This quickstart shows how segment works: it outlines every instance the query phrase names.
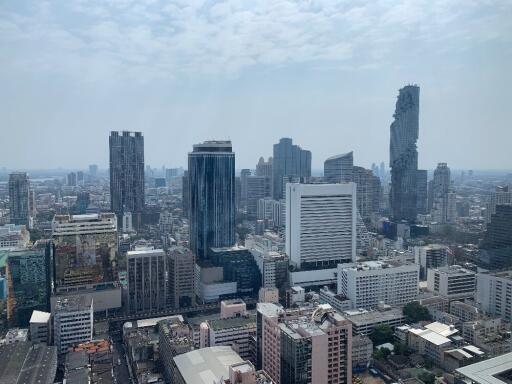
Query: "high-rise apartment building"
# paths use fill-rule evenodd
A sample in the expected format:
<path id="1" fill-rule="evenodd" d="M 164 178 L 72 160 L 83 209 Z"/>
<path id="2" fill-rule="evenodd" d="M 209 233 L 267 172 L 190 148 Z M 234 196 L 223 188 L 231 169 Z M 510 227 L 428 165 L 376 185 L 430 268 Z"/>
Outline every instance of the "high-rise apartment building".
<path id="1" fill-rule="evenodd" d="M 189 185 L 190 199 L 190 248 L 197 258 L 202 259 L 207 258 L 209 247 L 227 247 L 235 244 L 235 157 L 230 141 L 208 141 L 201 144 L 194 145 L 193 150 L 188 156 Z"/>
<path id="2" fill-rule="evenodd" d="M 394 121 L 391 125 L 390 130 L 390 153 L 391 183 L 390 202 L 393 219 L 397 221 L 406 220 L 412 222 L 416 221 L 417 209 L 417 181 L 418 161 L 417 142 L 419 131 L 419 87 L 415 85 L 408 85 L 399 90 L 399 94 L 394 115 Z"/>
<path id="3" fill-rule="evenodd" d="M 69 348 L 77 344 L 93 340 L 93 311 L 93 301 L 90 296 L 82 295 L 76 295 L 57 300 L 54 310 L 52 314 L 54 321 L 54 340 L 59 354 L 64 354 L 68 352 Z"/>
<path id="4" fill-rule="evenodd" d="M 355 261 L 356 251 L 356 186 L 353 182 L 344 184 L 287 184 L 286 205 L 286 228 L 285 232 L 286 248 L 286 253 L 290 258 L 290 263 L 300 268 L 316 267 L 334 268 L 337 263 Z"/>
<path id="5" fill-rule="evenodd" d="M 327 182 L 334 183 L 348 182 L 353 181 L 353 151 L 347 153 L 330 157 L 324 163 L 324 177 Z"/>
<path id="6" fill-rule="evenodd" d="M 274 144 L 273 151 L 272 169 L 273 179 L 273 196 L 276 201 L 284 198 L 284 194 L 283 177 L 289 176 L 302 177 L 311 177 L 311 152 L 293 144 L 291 138 L 281 138 L 278 144 Z"/>
<path id="7" fill-rule="evenodd" d="M 11 224 L 24 225 L 28 228 L 30 223 L 29 206 L 29 179 L 27 173 L 21 172 L 10 173 L 8 182 L 9 198 L 10 220 Z"/>
<path id="8" fill-rule="evenodd" d="M 481 251 L 480 259 L 482 264 L 486 267 L 492 269 L 504 269 L 512 267 L 512 205 L 497 205 L 495 208 L 495 214 L 491 215 L 491 220 L 487 227 L 482 243 L 480 247 Z"/>
<path id="9" fill-rule="evenodd" d="M 33 310 L 48 311 L 50 306 L 51 282 L 51 261 L 49 249 L 35 249 L 8 251 L 6 271 L 7 281 L 7 319 L 12 325 L 28 327 Z"/>
<path id="10" fill-rule="evenodd" d="M 56 287 L 61 287 L 104 282 L 109 282 L 117 280 L 117 249 L 118 243 L 116 214 L 111 213 L 102 213 L 98 214 L 70 215 L 55 215 L 52 224 L 52 238 L 54 246 L 55 280 Z"/>
<path id="11" fill-rule="evenodd" d="M 110 188 L 111 210 L 117 215 L 120 223 L 124 212 L 132 212 L 135 227 L 139 228 L 141 224 L 141 216 L 145 206 L 144 183 L 144 139 L 141 132 L 129 132 L 125 131 L 121 132 L 112 131 L 109 138 L 110 158 Z"/>
<path id="12" fill-rule="evenodd" d="M 146 311 L 157 311 L 165 309 L 167 305 L 167 292 L 168 294 L 166 279 L 166 255 L 164 251 L 160 249 L 149 249 L 144 249 L 127 252 L 128 292 L 128 309 L 131 313 Z"/>
<path id="13" fill-rule="evenodd" d="M 512 271 L 504 271 L 502 272 L 485 272 L 477 274 L 477 289 L 475 299 L 480 308 L 488 315 L 497 316 L 508 322 L 512 322 Z"/>
<path id="14" fill-rule="evenodd" d="M 194 255 L 189 249 L 177 246 L 170 249 L 167 261 L 168 277 L 168 297 L 169 305 L 174 308 L 178 308 L 190 306 L 195 304 L 195 259 Z"/>
<path id="15" fill-rule="evenodd" d="M 361 263 L 345 264 L 339 264 L 337 277 L 338 293 L 343 295 L 351 301 L 353 308 L 364 308 L 366 309 L 377 308 L 380 302 L 390 305 L 404 305 L 418 298 L 419 265 L 403 263 L 395 260 L 388 261 L 370 261 Z"/>

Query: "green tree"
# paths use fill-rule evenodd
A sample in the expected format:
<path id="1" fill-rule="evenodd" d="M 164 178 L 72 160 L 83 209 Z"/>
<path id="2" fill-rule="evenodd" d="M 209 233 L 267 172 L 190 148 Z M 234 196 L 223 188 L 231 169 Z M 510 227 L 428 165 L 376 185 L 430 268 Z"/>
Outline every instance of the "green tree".
<path id="1" fill-rule="evenodd" d="M 375 327 L 373 331 L 369 336 L 375 346 L 394 341 L 393 340 L 393 332 L 392 328 L 388 325 L 382 325 Z"/>
<path id="2" fill-rule="evenodd" d="M 416 323 L 423 320 L 433 320 L 427 308 L 421 305 L 416 301 L 404 305 L 403 310 L 403 314 L 406 318 L 406 322 L 411 323 Z"/>
<path id="3" fill-rule="evenodd" d="M 391 353 L 391 351 L 387 348 L 379 348 L 374 351 L 373 354 L 374 359 L 379 360 L 385 360 Z"/>
<path id="4" fill-rule="evenodd" d="M 434 384 L 435 380 L 435 376 L 433 373 L 426 371 L 424 371 L 418 375 L 418 379 L 422 381 L 426 384 Z"/>

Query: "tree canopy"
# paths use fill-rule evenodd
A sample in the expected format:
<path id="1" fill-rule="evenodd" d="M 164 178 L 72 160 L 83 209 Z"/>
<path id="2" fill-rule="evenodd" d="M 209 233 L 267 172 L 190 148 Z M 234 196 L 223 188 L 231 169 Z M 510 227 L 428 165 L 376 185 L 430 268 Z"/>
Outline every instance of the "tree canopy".
<path id="1" fill-rule="evenodd" d="M 403 314 L 406 318 L 406 322 L 411 324 L 412 323 L 416 323 L 423 320 L 433 320 L 427 308 L 421 305 L 416 301 L 404 305 L 403 310 Z"/>

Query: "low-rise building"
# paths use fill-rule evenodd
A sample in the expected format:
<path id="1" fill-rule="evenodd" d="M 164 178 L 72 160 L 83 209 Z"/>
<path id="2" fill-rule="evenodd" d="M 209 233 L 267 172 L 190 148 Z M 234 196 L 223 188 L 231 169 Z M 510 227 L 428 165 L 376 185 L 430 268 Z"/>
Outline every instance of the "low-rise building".
<path id="1" fill-rule="evenodd" d="M 368 311 L 363 309 L 355 310 L 351 310 L 343 312 L 344 316 L 352 323 L 352 328 L 354 335 L 368 335 L 373 332 L 373 329 L 381 325 L 388 325 L 393 328 L 405 324 L 405 317 L 402 312 L 402 309 L 398 308 L 385 309 Z"/>
<path id="2" fill-rule="evenodd" d="M 357 372 L 364 371 L 368 366 L 372 356 L 373 350 L 373 344 L 370 338 L 366 336 L 362 335 L 355 335 L 352 339 L 352 368 L 353 372 Z"/>
<path id="3" fill-rule="evenodd" d="M 33 311 L 30 321 L 30 340 L 34 343 L 45 343 L 49 345 L 51 342 L 51 313 L 39 311 L 35 310 L 37 311 Z"/>
<path id="4" fill-rule="evenodd" d="M 512 352 L 503 355 L 482 361 L 459 368 L 455 370 L 455 378 L 457 383 L 478 384 L 505 384 L 510 383 L 510 372 L 512 369 Z"/>

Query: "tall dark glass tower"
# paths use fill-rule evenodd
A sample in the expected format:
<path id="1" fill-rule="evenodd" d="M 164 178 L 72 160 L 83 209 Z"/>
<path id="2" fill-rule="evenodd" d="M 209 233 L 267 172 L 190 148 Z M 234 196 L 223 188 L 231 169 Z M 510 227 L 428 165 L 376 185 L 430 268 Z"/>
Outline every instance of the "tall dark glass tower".
<path id="1" fill-rule="evenodd" d="M 121 132 L 112 131 L 109 139 L 110 159 L 110 187 L 111 209 L 117 216 L 120 223 L 124 212 L 131 212 L 136 228 L 140 227 L 141 219 L 141 215 L 144 209 L 145 202 L 144 193 L 144 139 L 141 132 Z"/>
<path id="2" fill-rule="evenodd" d="M 27 174 L 23 172 L 10 173 L 8 182 L 9 196 L 10 222 L 17 225 L 24 225 L 29 226 L 29 179 Z"/>
<path id="3" fill-rule="evenodd" d="M 353 181 L 353 151 L 347 153 L 330 157 L 324 163 L 324 178 L 328 181 L 334 183 L 348 182 Z"/>
<path id="4" fill-rule="evenodd" d="M 193 151 L 188 156 L 188 170 L 190 214 L 190 247 L 198 259 L 207 259 L 209 247 L 228 247 L 235 244 L 235 155 L 230 141 L 208 141 L 193 146 Z"/>
<path id="5" fill-rule="evenodd" d="M 419 87 L 415 85 L 408 85 L 399 90 L 399 94 L 394 115 L 394 121 L 391 125 L 390 130 L 390 153 L 391 183 L 390 202 L 393 220 L 397 221 L 406 220 L 412 222 L 416 221 L 417 209 L 417 197 L 418 155 L 416 142 L 419 134 Z"/>
<path id="6" fill-rule="evenodd" d="M 311 152 L 293 144 L 291 138 L 281 138 L 278 144 L 274 144 L 273 153 L 272 176 L 273 174 L 273 193 L 274 199 L 278 200 L 283 198 L 283 178 L 288 176 L 299 177 L 311 177 Z"/>

